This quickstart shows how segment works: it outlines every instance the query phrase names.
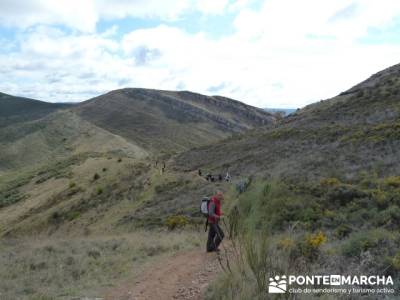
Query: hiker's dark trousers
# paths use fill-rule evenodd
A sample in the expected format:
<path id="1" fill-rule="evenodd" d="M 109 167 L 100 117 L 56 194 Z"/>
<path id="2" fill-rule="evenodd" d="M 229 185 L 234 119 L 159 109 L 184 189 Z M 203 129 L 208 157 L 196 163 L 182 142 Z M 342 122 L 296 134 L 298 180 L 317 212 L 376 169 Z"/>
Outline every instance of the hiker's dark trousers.
<path id="1" fill-rule="evenodd" d="M 207 251 L 209 252 L 214 251 L 217 249 L 224 237 L 224 234 L 221 228 L 218 224 L 209 224 L 209 228 L 207 244 Z"/>

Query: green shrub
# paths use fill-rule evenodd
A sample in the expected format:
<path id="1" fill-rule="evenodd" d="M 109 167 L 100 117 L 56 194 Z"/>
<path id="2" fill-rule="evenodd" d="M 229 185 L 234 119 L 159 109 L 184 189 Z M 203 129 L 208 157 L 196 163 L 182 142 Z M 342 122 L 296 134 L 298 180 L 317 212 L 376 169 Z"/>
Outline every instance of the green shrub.
<path id="1" fill-rule="evenodd" d="M 94 182 L 95 181 L 99 179 L 100 177 L 101 176 L 97 173 L 95 173 L 93 177 Z"/>
<path id="2" fill-rule="evenodd" d="M 391 263 L 392 265 L 395 270 L 400 271 L 400 252 L 396 252 L 398 253 L 391 259 Z"/>
<path id="3" fill-rule="evenodd" d="M 362 98 L 364 95 L 364 91 L 363 90 L 359 90 L 356 95 L 357 98 Z"/>
<path id="4" fill-rule="evenodd" d="M 173 230 L 177 228 L 181 228 L 186 226 L 189 222 L 188 218 L 185 216 L 181 215 L 177 215 L 175 216 L 171 216 L 166 219 L 165 224 L 168 228 L 169 230 Z"/>
<path id="5" fill-rule="evenodd" d="M 277 244 L 278 249 L 286 250 L 287 251 L 291 251 L 297 247 L 296 241 L 293 238 L 287 237 L 284 238 L 279 240 Z"/>
<path id="6" fill-rule="evenodd" d="M 358 180 L 359 184 L 362 188 L 373 189 L 377 188 L 378 184 L 378 174 L 375 172 L 370 172 L 362 171 L 358 176 Z"/>
<path id="7" fill-rule="evenodd" d="M 88 256 L 94 258 L 94 259 L 98 259 L 101 255 L 101 253 L 97 250 L 89 250 L 87 253 Z"/>
<path id="8" fill-rule="evenodd" d="M 271 185 L 267 183 L 268 184 L 265 184 L 263 188 L 263 192 L 262 192 L 264 197 L 268 195 L 270 193 L 271 189 Z"/>
<path id="9" fill-rule="evenodd" d="M 269 250 L 269 242 L 268 238 L 264 235 L 250 234 L 252 235 L 248 235 L 244 241 L 244 247 L 246 259 L 249 266 L 256 280 L 259 293 L 266 291 L 267 279 L 267 275 L 269 272 L 269 266 L 270 268 L 269 259 L 271 254 Z"/>
<path id="10" fill-rule="evenodd" d="M 80 212 L 76 211 L 73 211 L 69 212 L 66 216 L 67 219 L 71 221 L 80 217 Z"/>
<path id="11" fill-rule="evenodd" d="M 335 231 L 335 236 L 339 238 L 340 239 L 346 238 L 352 232 L 352 228 L 346 224 L 341 224 Z"/>
<path id="12" fill-rule="evenodd" d="M 332 178 L 325 178 L 320 180 L 320 184 L 323 186 L 337 186 L 341 184 L 341 182 L 336 178 L 330 177 Z"/>
<path id="13" fill-rule="evenodd" d="M 27 198 L 27 195 L 20 193 L 18 189 L 14 189 L 16 190 L 8 191 L 5 193 L 4 194 L 0 192 L 0 208 L 16 203 Z"/>
<path id="14" fill-rule="evenodd" d="M 389 177 L 386 177 L 386 178 L 382 180 L 382 184 L 387 187 L 395 188 L 399 188 L 400 186 L 400 176 L 393 176 Z"/>
<path id="15" fill-rule="evenodd" d="M 69 184 L 69 188 L 74 188 L 76 185 L 76 183 L 74 182 L 70 182 Z"/>
<path id="16" fill-rule="evenodd" d="M 386 226 L 392 225 L 396 227 L 400 224 L 400 208 L 396 205 L 392 205 L 380 213 L 377 217 L 377 225 L 388 225 Z"/>
<path id="17" fill-rule="evenodd" d="M 62 222 L 62 214 L 60 212 L 56 211 L 54 212 L 50 215 L 49 220 L 48 218 L 49 223 L 54 224 L 58 224 Z"/>
<path id="18" fill-rule="evenodd" d="M 387 208 L 390 202 L 390 198 L 388 197 L 388 193 L 382 190 L 378 189 L 374 189 L 373 191 L 372 189 L 371 195 L 377 207 L 381 209 Z"/>
<path id="19" fill-rule="evenodd" d="M 365 231 L 354 233 L 346 240 L 342 246 L 342 252 L 344 256 L 351 257 L 358 257 L 362 253 L 366 251 L 377 247 L 386 240 L 392 239 L 392 235 L 388 231 L 380 229 L 374 229 L 376 230 Z"/>
<path id="20" fill-rule="evenodd" d="M 328 191 L 327 196 L 327 197 L 329 201 L 342 206 L 347 204 L 357 198 L 359 198 L 367 196 L 363 191 L 354 186 L 350 185 L 339 185 L 341 186 L 336 186 Z"/>

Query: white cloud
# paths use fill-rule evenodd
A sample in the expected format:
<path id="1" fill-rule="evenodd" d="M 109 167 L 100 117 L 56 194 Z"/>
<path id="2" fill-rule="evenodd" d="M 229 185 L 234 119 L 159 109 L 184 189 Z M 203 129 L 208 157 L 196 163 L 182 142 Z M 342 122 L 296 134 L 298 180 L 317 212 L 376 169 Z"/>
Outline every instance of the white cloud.
<path id="1" fill-rule="evenodd" d="M 95 31 L 97 22 L 102 19 L 110 20 L 121 19 L 126 17 L 149 18 L 155 18 L 163 20 L 173 20 L 182 16 L 185 12 L 196 11 L 206 14 L 214 14 L 221 13 L 228 4 L 229 0 L 170 0 L 166 1 L 154 0 L 49 0 L 2 0 L 0 3 L 0 24 L 22 28 L 27 28 L 38 24 L 45 25 L 62 25 L 85 32 L 91 32 Z"/>
<path id="2" fill-rule="evenodd" d="M 209 14 L 217 14 L 222 13 L 229 3 L 229 0 L 202 0 L 196 2 L 198 9 L 202 12 Z"/>
<path id="3" fill-rule="evenodd" d="M 115 85 L 129 66 L 129 62 L 122 59 L 117 54 L 120 48 L 119 43 L 106 36 L 95 34 L 76 34 L 68 35 L 58 30 L 46 27 L 39 27 L 32 31 L 20 36 L 21 47 L 19 52 L 0 55 L 0 67 L 3 71 L 0 75 L 1 87 L 5 92 L 53 101 L 68 101 L 81 100 L 109 90 L 119 86 Z"/>
<path id="4" fill-rule="evenodd" d="M 170 20 L 178 18 L 181 14 L 190 8 L 191 1 L 187 0 L 171 0 L 167 1 L 153 0 L 148 0 L 144 1 L 140 0 L 94 0 L 95 9 L 100 16 L 109 19 L 118 19 L 128 17 L 157 18 Z"/>
<path id="5" fill-rule="evenodd" d="M 113 7 L 105 0 L 94 1 L 88 0 L 87 9 L 94 12 L 88 15 L 87 23 L 79 21 L 79 15 L 75 16 L 77 21 L 68 27 L 84 30 L 70 33 L 48 26 L 37 26 L 21 34 L 18 38 L 20 49 L 0 56 L 0 91 L 54 101 L 83 100 L 110 90 L 123 87 L 141 87 L 163 89 L 186 89 L 207 94 L 219 94 L 238 99 L 257 106 L 299 107 L 314 101 L 333 96 L 359 82 L 373 73 L 398 62 L 400 47 L 396 45 L 369 45 L 360 43 L 359 39 L 365 36 L 371 26 L 383 29 L 400 13 L 400 2 L 389 0 L 359 0 L 351 2 L 344 0 L 327 1 L 313 0 L 296 1 L 282 0 L 267 0 L 258 11 L 251 8 L 252 0 L 222 1 L 208 1 L 189 6 L 187 1 L 155 1 L 113 1 Z M 138 29 L 118 38 L 118 24 L 101 34 L 90 31 L 98 18 L 119 18 L 138 15 L 150 17 L 179 18 L 185 11 L 200 10 L 208 14 L 220 14 L 224 8 L 237 13 L 234 23 L 235 33 L 222 37 L 210 39 L 206 33 L 189 33 L 182 28 L 163 25 L 145 29 Z M 62 4 L 51 6 L 44 0 L 40 4 L 45 3 L 47 11 L 51 8 L 55 15 L 50 14 L 33 5 L 28 8 L 38 13 L 27 14 L 28 20 L 43 17 L 49 25 L 53 20 L 69 20 L 73 12 L 61 9 Z M 20 11 L 8 5 L 8 12 L 0 12 L 0 20 L 8 14 Z"/>
<path id="6" fill-rule="evenodd" d="M 336 95 L 376 72 L 397 62 L 400 47 L 393 45 L 364 45 L 356 41 L 365 35 L 370 26 L 383 26 L 392 20 L 400 11 L 385 9 L 385 13 L 376 12 L 380 17 L 368 21 L 369 14 L 379 8 L 359 2 L 353 16 L 346 15 L 332 23 L 332 16 L 341 12 L 348 7 L 348 1 L 337 1 L 329 3 L 311 0 L 299 2 L 276 0 L 268 0 L 260 11 L 246 9 L 241 11 L 235 20 L 236 34 L 216 40 L 209 40 L 202 34 L 190 35 L 179 29 L 165 26 L 132 32 L 123 39 L 123 48 L 129 52 L 139 46 L 147 46 L 151 49 L 156 49 L 162 54 L 147 67 L 155 71 L 168 69 L 170 74 L 168 80 L 154 81 L 152 86 L 172 89 L 181 86 L 204 93 L 217 93 L 236 98 L 257 106 L 276 106 L 297 107 Z"/>
<path id="7" fill-rule="evenodd" d="M 21 28 L 26 28 L 34 25 L 41 24 L 48 25 L 52 24 L 65 25 L 69 27 L 83 31 L 94 31 L 97 22 L 100 17 L 94 8 L 94 4 L 93 0 L 87 0 L 83 1 L 79 0 L 60 0 L 56 1 L 50 0 L 22 0 L 18 1 L 10 0 L 2 0 L 0 3 L 0 23 L 9 26 L 15 26 Z"/>

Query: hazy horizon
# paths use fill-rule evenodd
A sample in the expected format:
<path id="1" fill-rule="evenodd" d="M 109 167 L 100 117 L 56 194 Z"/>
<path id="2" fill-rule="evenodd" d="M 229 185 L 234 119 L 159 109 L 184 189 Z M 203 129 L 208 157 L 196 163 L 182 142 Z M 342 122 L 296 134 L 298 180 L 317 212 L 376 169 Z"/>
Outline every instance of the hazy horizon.
<path id="1" fill-rule="evenodd" d="M 79 101 L 52 102 L 53 101 L 44 100 L 35 98 L 31 98 L 21 95 L 17 95 L 19 94 L 13 95 L 9 94 L 7 95 L 23 98 L 27 98 L 27 99 L 39 101 L 49 103 L 53 103 L 53 104 L 57 103 L 62 104 L 78 104 L 92 99 L 100 96 L 104 94 L 95 95 L 94 97 L 87 99 L 86 99 Z M 280 109 L 285 110 L 295 110 L 299 108 L 295 107 L 261 107 L 255 106 L 255 107 L 263 109 L 280 110 Z M 185 92 L 183 91 L 191 92 L 199 94 L 199 93 L 192 91 L 185 90 L 175 91 L 177 92 Z M 140 88 L 132 88 L 127 87 L 123 88 L 120 89 L 142 89 Z M 224 95 L 211 95 L 209 96 L 214 96 L 225 97 Z M 241 102 L 245 103 L 239 99 L 231 99 Z M 109 92 L 105 92 L 105 93 L 106 94 L 113 91 L 107 91 Z M 4 93 L 2 94 L 6 94 L 8 93 Z M 2 93 L 1 90 L 0 93 Z"/>

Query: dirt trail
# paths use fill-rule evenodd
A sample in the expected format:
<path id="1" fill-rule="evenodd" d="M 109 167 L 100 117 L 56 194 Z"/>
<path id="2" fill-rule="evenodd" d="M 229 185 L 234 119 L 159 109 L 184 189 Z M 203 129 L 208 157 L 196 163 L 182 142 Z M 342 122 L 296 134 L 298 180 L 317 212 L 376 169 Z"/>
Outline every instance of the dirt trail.
<path id="1" fill-rule="evenodd" d="M 194 250 L 189 252 L 177 253 L 159 264 L 148 269 L 132 283 L 126 284 L 108 293 L 105 298 L 107 300 L 154 300 L 181 299 L 200 300 L 209 283 L 217 274 L 221 269 L 218 262 L 217 254 L 198 250 Z"/>

